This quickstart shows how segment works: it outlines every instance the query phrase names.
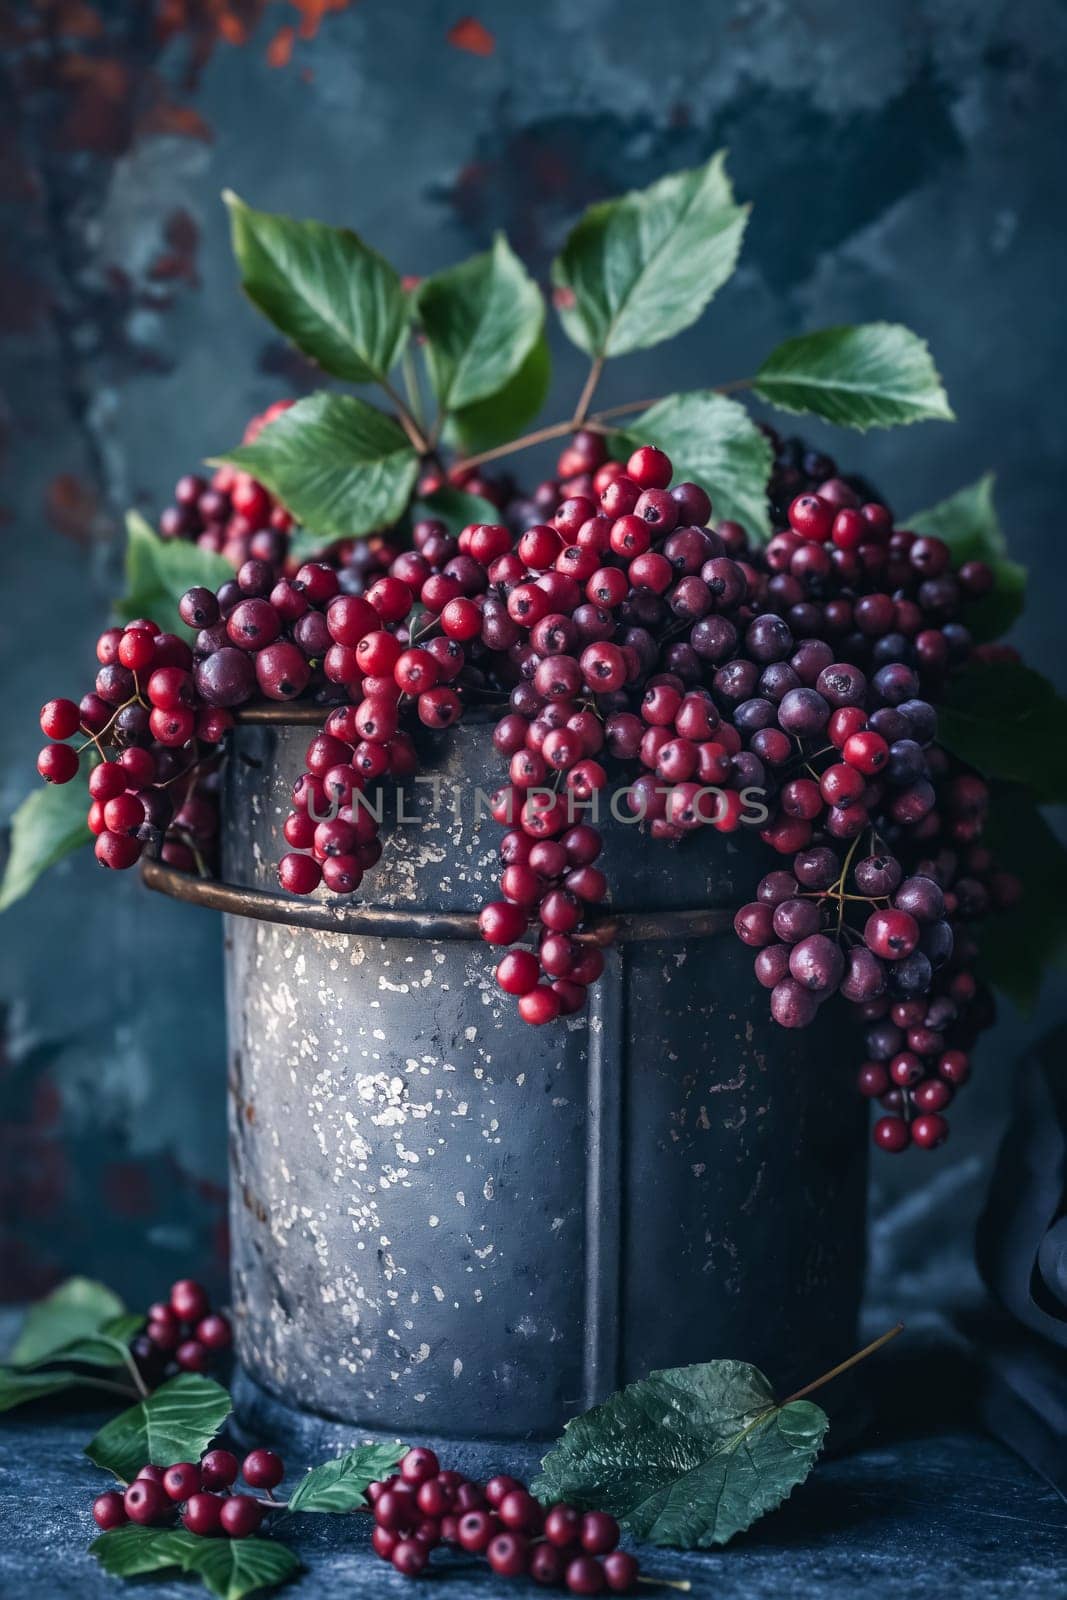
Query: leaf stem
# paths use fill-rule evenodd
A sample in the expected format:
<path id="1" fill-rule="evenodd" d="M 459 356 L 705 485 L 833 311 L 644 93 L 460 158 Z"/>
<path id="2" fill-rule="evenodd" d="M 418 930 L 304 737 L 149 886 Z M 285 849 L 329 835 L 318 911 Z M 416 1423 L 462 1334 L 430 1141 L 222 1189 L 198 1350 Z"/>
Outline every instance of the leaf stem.
<path id="1" fill-rule="evenodd" d="M 422 404 L 416 367 L 411 347 L 409 343 L 405 346 L 401 360 L 401 369 L 409 410 L 419 427 L 424 429 L 425 425 L 422 413 Z"/>
<path id="2" fill-rule="evenodd" d="M 84 1386 L 119 1395 L 124 1398 L 136 1401 L 146 1397 L 147 1390 L 140 1392 L 125 1385 L 109 1380 L 79 1375 L 78 1382 L 79 1386 Z"/>
<path id="3" fill-rule="evenodd" d="M 429 453 L 431 446 L 401 396 L 384 377 L 379 382 L 396 409 L 399 422 L 413 447 L 421 456 Z"/>
<path id="4" fill-rule="evenodd" d="M 604 359 L 603 355 L 598 355 L 592 362 L 589 373 L 578 400 L 573 416 L 573 422 L 576 427 L 580 426 L 586 419 L 593 396 L 603 371 Z"/>
<path id="5" fill-rule="evenodd" d="M 901 1333 L 905 1324 L 899 1320 L 894 1326 L 862 1349 L 834 1367 L 812 1382 L 797 1391 L 779 1403 L 779 1409 L 814 1392 L 830 1381 L 869 1357 Z"/>
<path id="6" fill-rule="evenodd" d="M 668 1588 L 681 1592 L 690 1592 L 693 1584 L 688 1580 L 674 1580 L 642 1574 L 637 1574 L 637 1581 L 648 1586 Z"/>
<path id="7" fill-rule="evenodd" d="M 585 414 L 602 371 L 603 359 L 599 358 L 593 364 L 574 414 L 570 419 L 542 427 L 506 443 L 464 458 L 458 464 L 466 468 L 472 468 L 560 437 L 583 426 L 602 432 L 607 431 L 606 424 L 612 419 L 648 409 L 659 402 L 663 397 L 626 402 L 606 408 L 589 416 Z M 712 393 L 726 395 L 751 387 L 754 379 L 744 378 L 729 381 L 713 388 Z"/>

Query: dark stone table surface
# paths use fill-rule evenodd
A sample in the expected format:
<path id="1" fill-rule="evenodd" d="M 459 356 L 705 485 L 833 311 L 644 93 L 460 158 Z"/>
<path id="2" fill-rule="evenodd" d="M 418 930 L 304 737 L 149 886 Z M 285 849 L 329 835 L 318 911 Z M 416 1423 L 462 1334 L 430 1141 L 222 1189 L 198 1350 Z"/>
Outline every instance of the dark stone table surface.
<path id="1" fill-rule="evenodd" d="M 1061 1498 L 1014 1455 L 988 1437 L 953 1424 L 922 1436 L 892 1438 L 875 1430 L 864 1448 L 841 1458 L 824 1460 L 784 1506 L 721 1552 L 697 1555 L 647 1550 L 646 1570 L 664 1577 L 691 1579 L 693 1597 L 726 1600 L 835 1600 L 861 1592 L 875 1600 L 914 1600 L 966 1596 L 968 1600 L 1052 1600 L 1067 1589 L 1067 1511 Z M 89 1507 L 106 1481 L 81 1452 L 105 1413 L 57 1406 L 12 1412 L 0 1421 L 0 1594 L 7 1600 L 91 1600 L 124 1592 L 132 1599 L 177 1600 L 204 1592 L 193 1580 L 163 1577 L 120 1583 L 106 1576 L 86 1552 L 94 1530 Z M 300 1597 L 381 1597 L 407 1594 L 406 1581 L 371 1555 L 365 1518 L 305 1517 L 292 1522 L 290 1539 L 306 1567 L 284 1593 Z M 481 1562 L 437 1552 L 430 1569 L 447 1599 L 541 1592 L 532 1585 L 506 1585 Z"/>

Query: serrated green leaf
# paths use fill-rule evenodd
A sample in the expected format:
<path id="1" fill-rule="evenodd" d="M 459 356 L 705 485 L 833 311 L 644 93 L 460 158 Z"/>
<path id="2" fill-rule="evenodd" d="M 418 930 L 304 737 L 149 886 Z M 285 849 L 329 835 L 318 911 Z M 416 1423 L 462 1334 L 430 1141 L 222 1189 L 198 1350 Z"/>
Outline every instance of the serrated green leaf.
<path id="1" fill-rule="evenodd" d="M 778 1405 L 766 1376 L 746 1362 L 714 1361 L 703 1364 L 654 1372 L 568 1424 L 558 1445 L 544 1460 L 532 1490 L 544 1503 L 561 1499 L 584 1509 L 603 1509 L 622 1521 L 635 1537 L 660 1545 L 700 1549 L 724 1543 L 781 1503 L 810 1472 L 829 1426 L 824 1411 L 807 1399 Z"/>
<path id="2" fill-rule="evenodd" d="M 734 271 L 750 208 L 737 205 L 725 169 L 725 152 L 719 152 L 701 167 L 667 176 L 645 189 L 590 207 L 571 232 L 552 268 L 558 308 L 565 330 L 574 343 L 593 357 L 610 357 L 653 346 L 691 325 Z"/>
<path id="3" fill-rule="evenodd" d="M 199 1459 L 231 1411 L 230 1395 L 218 1383 L 197 1374 L 183 1373 L 161 1385 L 144 1400 L 107 1422 L 86 1448 L 86 1453 L 95 1464 L 129 1482 L 146 1462 L 166 1466 L 178 1461 Z"/>
<path id="4" fill-rule="evenodd" d="M 1023 897 L 1018 907 L 989 914 L 974 930 L 980 947 L 981 974 L 1026 1013 L 1033 1009 L 1041 990 L 1043 974 L 1050 969 L 1067 970 L 1067 921 L 1063 909 L 1067 901 L 1067 850 L 1030 795 L 1021 786 L 995 781 L 991 786 L 991 801 L 982 841 L 992 852 L 997 869 L 1013 873 L 1023 884 Z"/>
<path id="5" fill-rule="evenodd" d="M 229 190 L 222 195 L 229 209 L 234 250 L 248 297 L 291 342 L 326 371 L 355 383 L 384 380 L 399 358 L 408 335 L 410 306 L 396 270 L 352 231 L 253 210 Z"/>
<path id="6" fill-rule="evenodd" d="M 203 586 L 213 591 L 234 576 L 230 563 L 222 556 L 184 539 L 161 539 L 138 511 L 130 510 L 126 516 L 127 542 L 125 568 L 126 590 L 114 606 L 119 617 L 126 620 L 141 616 L 150 617 L 167 630 L 189 635 L 176 611 L 180 598 L 190 587 Z"/>
<path id="7" fill-rule="evenodd" d="M 212 1593 L 224 1600 L 240 1600 L 247 1594 L 284 1583 L 298 1571 L 301 1564 L 294 1552 L 286 1546 L 273 1540 L 258 1538 L 231 1540 L 223 1538 L 199 1539 L 185 1563 L 185 1571 L 199 1575 Z"/>
<path id="8" fill-rule="evenodd" d="M 103 1533 L 88 1548 L 108 1574 L 118 1577 L 138 1577 L 175 1568 L 201 1577 L 208 1589 L 222 1600 L 240 1600 L 249 1593 L 283 1583 L 299 1569 L 299 1560 L 287 1546 L 262 1538 L 235 1539 L 198 1537 L 184 1530 L 141 1527 L 132 1524 Z"/>
<path id="9" fill-rule="evenodd" d="M 48 1295 L 30 1307 L 10 1356 L 14 1365 L 30 1365 L 48 1358 L 74 1341 L 95 1333 L 126 1312 L 121 1299 L 102 1283 L 84 1277 L 76 1276 L 66 1280 Z"/>
<path id="10" fill-rule="evenodd" d="M 474 523 L 497 523 L 501 515 L 499 509 L 486 499 L 449 486 L 445 486 L 419 499 L 412 508 L 413 520 L 437 520 L 444 523 L 454 537 L 465 527 Z"/>
<path id="11" fill-rule="evenodd" d="M 964 672 L 949 680 L 938 708 L 938 741 L 985 776 L 1025 784 L 1041 804 L 1067 801 L 1067 703 L 1041 673 L 1019 663 L 987 664 L 975 659 Z"/>
<path id="12" fill-rule="evenodd" d="M 68 1370 L 36 1371 L 0 1366 L 0 1414 L 24 1404 L 76 1387 L 82 1382 L 80 1375 Z"/>
<path id="13" fill-rule="evenodd" d="M 1023 609 L 1027 576 L 1027 568 L 1009 557 L 1007 543 L 996 512 L 993 496 L 995 475 L 987 472 L 983 477 L 930 508 L 908 519 L 907 527 L 918 533 L 943 539 L 952 549 L 958 565 L 975 559 L 986 563 L 994 570 L 994 588 L 989 595 L 966 604 L 965 619 L 967 627 L 979 642 L 993 640 L 1008 631 Z"/>
<path id="14" fill-rule="evenodd" d="M 418 458 L 400 426 L 391 417 L 357 397 L 322 393 L 301 400 L 261 431 L 256 440 L 217 459 L 246 469 L 276 495 L 316 541 L 319 550 L 335 538 L 354 537 L 387 527 L 404 512 L 418 472 Z"/>
<path id="15" fill-rule="evenodd" d="M 408 1448 L 400 1443 L 360 1446 L 309 1471 L 291 1495 L 288 1504 L 289 1511 L 342 1513 L 352 1511 L 365 1503 L 365 1491 L 369 1484 L 390 1474 Z"/>
<path id="16" fill-rule="evenodd" d="M 653 443 L 672 457 L 675 481 L 690 480 L 701 485 L 713 499 L 713 521 L 732 520 L 741 523 L 752 536 L 766 540 L 770 534 L 766 487 L 773 461 L 770 443 L 739 403 L 710 391 L 697 391 L 666 397 L 626 426 L 624 448 L 627 453 L 638 444 Z"/>
<path id="17" fill-rule="evenodd" d="M 504 387 L 488 398 L 454 410 L 447 421 L 446 437 L 468 454 L 487 450 L 516 438 L 539 413 L 547 396 L 551 381 L 551 358 L 547 341 L 543 333 L 536 340 L 519 369 Z"/>
<path id="18" fill-rule="evenodd" d="M 901 324 L 873 323 L 832 328 L 786 340 L 761 365 L 752 384 L 755 392 L 775 406 L 788 411 L 814 414 L 833 423 L 865 431 L 872 426 L 885 427 L 925 420 L 955 420 L 926 342 Z"/>
<path id="19" fill-rule="evenodd" d="M 96 757 L 87 752 L 81 756 L 81 769 L 72 781 L 64 785 L 42 784 L 23 800 L 10 818 L 10 844 L 0 889 L 0 912 L 6 910 L 26 894 L 46 870 L 74 851 L 91 843 L 92 835 L 86 822 L 89 807 L 88 776 Z"/>
<path id="20" fill-rule="evenodd" d="M 540 291 L 501 233 L 496 234 L 492 250 L 424 280 L 417 291 L 416 309 L 425 336 L 429 373 L 440 407 L 448 412 L 500 394 L 520 370 L 542 332 L 545 311 Z"/>

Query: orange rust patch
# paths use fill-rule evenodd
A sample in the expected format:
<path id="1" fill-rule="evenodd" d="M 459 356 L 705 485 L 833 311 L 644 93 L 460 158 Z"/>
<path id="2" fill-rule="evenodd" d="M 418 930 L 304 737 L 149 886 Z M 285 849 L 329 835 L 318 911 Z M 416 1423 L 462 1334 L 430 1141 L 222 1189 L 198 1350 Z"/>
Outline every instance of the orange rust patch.
<path id="1" fill-rule="evenodd" d="M 81 545 L 89 543 L 93 536 L 98 508 L 98 498 L 93 486 L 73 473 L 62 473 L 53 478 L 46 490 L 45 509 L 48 522 L 64 536 Z"/>
<path id="2" fill-rule="evenodd" d="M 485 57 L 492 55 L 495 50 L 495 36 L 476 18 L 468 17 L 460 20 L 447 33 L 448 43 L 456 48 L 478 56 Z"/>

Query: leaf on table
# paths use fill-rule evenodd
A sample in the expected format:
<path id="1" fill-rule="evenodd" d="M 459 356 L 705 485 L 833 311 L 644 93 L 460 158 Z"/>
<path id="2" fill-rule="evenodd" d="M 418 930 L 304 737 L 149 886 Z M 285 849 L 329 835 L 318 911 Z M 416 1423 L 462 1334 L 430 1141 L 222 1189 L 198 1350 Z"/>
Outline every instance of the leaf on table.
<path id="1" fill-rule="evenodd" d="M 83 1381 L 78 1373 L 67 1370 L 41 1370 L 33 1371 L 0 1365 L 0 1413 L 13 1409 L 19 1406 L 78 1386 Z"/>
<path id="2" fill-rule="evenodd" d="M 878 323 L 830 328 L 790 339 L 776 348 L 759 369 L 753 382 L 755 392 L 773 405 L 791 412 L 810 413 L 838 425 L 850 426 L 864 431 L 873 426 L 885 427 L 925 420 L 955 420 L 926 342 L 901 324 Z"/>
<path id="3" fill-rule="evenodd" d="M 164 1383 L 144 1400 L 107 1422 L 86 1448 L 86 1454 L 97 1465 L 128 1483 L 147 1462 L 165 1466 L 181 1461 L 198 1459 L 222 1426 L 232 1407 L 229 1393 L 215 1381 L 196 1374 L 182 1373 Z"/>
<path id="4" fill-rule="evenodd" d="M 108 1574 L 118 1577 L 138 1577 L 175 1568 L 200 1577 L 210 1591 L 222 1600 L 241 1600 L 244 1595 L 283 1583 L 299 1569 L 300 1561 L 288 1547 L 273 1540 L 253 1537 L 241 1540 L 197 1536 L 181 1529 L 141 1527 L 132 1524 L 103 1533 L 88 1548 Z"/>
<path id="5" fill-rule="evenodd" d="M 988 473 L 981 478 L 930 508 L 907 519 L 907 527 L 916 533 L 941 539 L 952 548 L 958 566 L 975 559 L 991 566 L 994 576 L 994 588 L 990 594 L 978 600 L 967 600 L 964 619 L 973 637 L 980 642 L 997 639 L 1007 631 L 1023 610 L 1028 568 L 1010 558 L 1006 539 L 996 512 L 993 495 L 996 475 Z"/>
<path id="6" fill-rule="evenodd" d="M 353 231 L 253 210 L 229 190 L 222 195 L 229 209 L 233 247 L 248 297 L 292 343 L 328 373 L 355 383 L 384 380 L 398 360 L 408 336 L 411 307 L 396 270 Z"/>
<path id="7" fill-rule="evenodd" d="M 574 343 L 592 357 L 613 357 L 655 345 L 693 324 L 735 268 L 750 208 L 736 204 L 725 168 L 725 152 L 718 152 L 704 166 L 666 176 L 649 187 L 590 207 L 570 233 L 552 270 L 557 292 L 555 299 L 565 331 Z"/>
<path id="8" fill-rule="evenodd" d="M 639 444 L 654 444 L 669 455 L 674 467 L 674 481 L 691 480 L 703 487 L 713 500 L 713 521 L 733 520 L 742 524 L 750 535 L 764 540 L 771 535 L 766 490 L 773 462 L 772 446 L 741 404 L 710 391 L 695 391 L 665 397 L 629 424 L 622 436 L 625 454 Z"/>
<path id="9" fill-rule="evenodd" d="M 398 1443 L 369 1445 L 355 1448 L 336 1459 L 328 1461 L 309 1471 L 290 1496 L 288 1506 L 289 1512 L 349 1512 L 365 1504 L 365 1492 L 369 1484 L 390 1474 L 406 1451 L 406 1446 Z"/>
<path id="10" fill-rule="evenodd" d="M 53 1358 L 67 1346 L 100 1330 L 126 1313 L 122 1300 L 103 1284 L 85 1277 L 76 1276 L 66 1280 L 48 1295 L 29 1308 L 9 1358 L 13 1365 L 28 1366 Z"/>
<path id="11" fill-rule="evenodd" d="M 545 1458 L 532 1490 L 545 1504 L 557 1500 L 612 1513 L 637 1539 L 684 1548 L 704 1548 L 724 1543 L 778 1505 L 807 1477 L 822 1445 L 829 1423 L 823 1410 L 806 1399 L 779 1405 L 764 1374 L 747 1363 L 724 1360 L 654 1372 L 568 1424 L 557 1447 Z"/>
<path id="12" fill-rule="evenodd" d="M 256 439 L 215 460 L 236 465 L 264 483 L 303 526 L 302 537 L 320 550 L 336 538 L 355 537 L 391 526 L 405 510 L 418 472 L 418 457 L 396 420 L 356 396 L 319 393 L 298 401 L 260 432 Z"/>

